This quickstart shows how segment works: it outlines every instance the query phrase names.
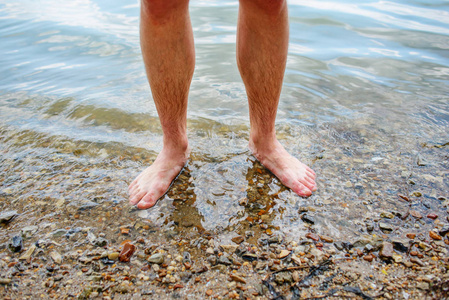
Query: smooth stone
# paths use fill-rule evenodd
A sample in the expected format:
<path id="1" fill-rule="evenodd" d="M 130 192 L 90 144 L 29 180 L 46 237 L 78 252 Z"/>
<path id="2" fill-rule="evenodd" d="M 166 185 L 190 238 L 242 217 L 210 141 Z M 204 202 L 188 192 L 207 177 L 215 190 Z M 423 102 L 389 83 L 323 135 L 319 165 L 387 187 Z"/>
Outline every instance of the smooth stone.
<path id="1" fill-rule="evenodd" d="M 379 227 L 383 232 L 387 232 L 387 233 L 392 231 L 394 229 L 388 224 L 383 222 L 379 222 Z"/>
<path id="2" fill-rule="evenodd" d="M 290 254 L 290 251 L 288 250 L 284 250 L 286 249 L 282 250 L 281 251 L 278 256 L 279 259 L 282 259 L 286 257 Z"/>
<path id="3" fill-rule="evenodd" d="M 158 264 L 162 264 L 164 261 L 164 255 L 161 253 L 156 253 L 152 255 L 147 259 L 148 262 Z"/>
<path id="4" fill-rule="evenodd" d="M 11 210 L 9 211 L 2 211 L 0 214 L 0 223 L 8 223 L 13 220 L 12 219 L 18 215 L 17 211 L 15 210 Z"/>
<path id="5" fill-rule="evenodd" d="M 31 225 L 33 226 L 27 226 L 22 228 L 21 230 L 21 234 L 23 238 L 29 238 L 38 231 L 38 226 Z"/>
<path id="6" fill-rule="evenodd" d="M 113 260 L 118 260 L 119 256 L 120 253 L 118 252 L 111 252 L 107 254 L 108 259 Z"/>
<path id="7" fill-rule="evenodd" d="M 302 220 L 307 223 L 311 224 L 315 224 L 315 220 L 314 217 L 307 214 L 303 214 L 301 217 Z"/>
<path id="8" fill-rule="evenodd" d="M 244 284 L 246 284 L 246 280 L 242 277 L 237 275 L 231 274 L 230 276 L 233 281 L 238 282 Z"/>
<path id="9" fill-rule="evenodd" d="M 239 244 L 240 244 L 244 241 L 244 237 L 239 235 L 239 236 L 234 237 L 231 239 L 234 243 Z"/>

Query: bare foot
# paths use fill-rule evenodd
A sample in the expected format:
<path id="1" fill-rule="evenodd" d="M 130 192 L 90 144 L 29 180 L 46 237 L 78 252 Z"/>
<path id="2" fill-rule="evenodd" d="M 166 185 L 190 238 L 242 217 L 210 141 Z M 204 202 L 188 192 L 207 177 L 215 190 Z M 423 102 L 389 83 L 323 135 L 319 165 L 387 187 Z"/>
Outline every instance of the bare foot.
<path id="1" fill-rule="evenodd" d="M 315 172 L 310 168 L 288 153 L 282 145 L 276 140 L 269 145 L 265 144 L 262 146 L 256 146 L 256 144 L 250 140 L 249 147 L 253 154 L 259 162 L 271 171 L 283 184 L 291 189 L 300 196 L 307 197 L 311 195 L 313 191 L 316 191 Z"/>
<path id="2" fill-rule="evenodd" d="M 138 208 L 143 209 L 149 208 L 155 205 L 158 199 L 162 197 L 168 190 L 172 182 L 182 170 L 188 159 L 189 153 L 188 147 L 183 151 L 163 150 L 161 151 L 152 165 L 144 170 L 129 186 L 129 200 L 132 205 L 137 205 Z"/>

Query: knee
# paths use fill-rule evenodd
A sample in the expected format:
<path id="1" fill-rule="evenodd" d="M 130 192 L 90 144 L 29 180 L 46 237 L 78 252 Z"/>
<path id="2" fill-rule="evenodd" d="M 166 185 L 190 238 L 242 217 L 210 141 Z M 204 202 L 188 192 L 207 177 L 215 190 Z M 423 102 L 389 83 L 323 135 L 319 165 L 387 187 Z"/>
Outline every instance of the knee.
<path id="1" fill-rule="evenodd" d="M 269 15 L 277 15 L 284 9 L 285 9 L 287 5 L 286 0 L 240 0 L 240 4 L 243 5 L 248 6 L 248 8 L 250 8 L 254 10 L 260 11 Z"/>
<path id="2" fill-rule="evenodd" d="M 156 20 L 161 20 L 171 16 L 175 13 L 184 10 L 188 10 L 188 6 L 189 0 L 141 0 L 141 10 L 142 14 L 143 14 L 151 19 Z"/>

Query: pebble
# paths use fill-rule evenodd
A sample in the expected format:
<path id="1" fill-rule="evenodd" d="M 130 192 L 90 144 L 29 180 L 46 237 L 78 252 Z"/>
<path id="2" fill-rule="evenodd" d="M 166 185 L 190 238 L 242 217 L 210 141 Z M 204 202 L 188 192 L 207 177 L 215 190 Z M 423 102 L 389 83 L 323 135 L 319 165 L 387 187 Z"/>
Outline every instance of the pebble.
<path id="1" fill-rule="evenodd" d="M 383 232 L 387 232 L 388 233 L 392 231 L 394 229 L 388 224 L 383 222 L 379 222 L 379 227 Z"/>
<path id="2" fill-rule="evenodd" d="M 290 254 L 290 251 L 288 250 L 284 250 L 286 249 L 282 250 L 281 251 L 278 255 L 278 258 L 281 259 L 285 258 L 286 257 Z"/>
<path id="3" fill-rule="evenodd" d="M 118 260 L 120 253 L 118 252 L 109 252 L 107 255 L 108 259 L 113 260 Z"/>
<path id="4" fill-rule="evenodd" d="M 231 254 L 235 252 L 238 247 L 237 245 L 220 245 L 220 247 L 223 251 Z"/>
<path id="5" fill-rule="evenodd" d="M 130 258 L 134 253 L 136 249 L 136 246 L 128 242 L 123 245 L 123 248 L 119 255 L 119 261 L 122 262 L 129 262 Z"/>
<path id="6" fill-rule="evenodd" d="M 384 242 L 382 245 L 381 252 L 380 250 L 379 256 L 384 259 L 391 259 L 393 254 L 393 244 L 392 244 L 388 242 Z"/>
<path id="7" fill-rule="evenodd" d="M 164 261 L 164 255 L 161 253 L 156 253 L 152 255 L 146 260 L 149 262 L 155 264 L 162 264 Z"/>
<path id="8" fill-rule="evenodd" d="M 432 239 L 437 240 L 442 240 L 442 237 L 440 235 L 433 231 L 429 231 L 429 235 Z"/>
<path id="9" fill-rule="evenodd" d="M 429 213 L 427 216 L 427 218 L 429 218 L 433 220 L 437 219 L 438 217 L 439 216 L 434 213 Z"/>
<path id="10" fill-rule="evenodd" d="M 36 248 L 35 244 L 32 244 L 28 249 L 28 250 L 23 253 L 19 258 L 19 260 L 28 260 L 31 256 L 35 250 Z"/>
<path id="11" fill-rule="evenodd" d="M 242 277 L 237 275 L 231 274 L 230 277 L 232 280 L 243 284 L 246 284 L 246 280 Z"/>
<path id="12" fill-rule="evenodd" d="M 380 217 L 383 218 L 393 219 L 394 218 L 394 214 L 390 212 L 381 212 Z"/>
<path id="13" fill-rule="evenodd" d="M 53 252 L 50 252 L 50 256 L 55 263 L 57 264 L 61 264 L 62 262 L 62 256 L 59 252 L 55 251 L 51 251 Z"/>
<path id="14" fill-rule="evenodd" d="M 422 217 L 421 213 L 415 210 L 410 210 L 410 216 L 411 214 L 414 218 L 418 219 L 421 219 Z"/>
<path id="15" fill-rule="evenodd" d="M 410 239 L 414 239 L 416 236 L 416 234 L 412 233 L 407 233 L 406 236 Z"/>
<path id="16" fill-rule="evenodd" d="M 13 218 L 17 216 L 18 214 L 16 210 L 10 210 L 8 211 L 2 211 L 0 214 L 0 223 L 6 223 L 4 224 L 11 222 Z"/>
<path id="17" fill-rule="evenodd" d="M 307 223 L 311 224 L 315 224 L 315 220 L 314 217 L 307 214 L 303 214 L 301 217 L 302 220 Z"/>
<path id="18" fill-rule="evenodd" d="M 21 236 L 17 235 L 11 239 L 9 246 L 9 247 L 12 252 L 20 252 L 22 249 L 23 245 L 23 241 Z"/>
<path id="19" fill-rule="evenodd" d="M 334 240 L 330 237 L 324 235 L 320 235 L 318 236 L 322 239 L 321 240 L 327 243 L 333 243 Z"/>
<path id="20" fill-rule="evenodd" d="M 231 239 L 234 243 L 239 244 L 240 244 L 244 241 L 244 237 L 239 235 L 239 236 L 234 237 Z"/>
<path id="21" fill-rule="evenodd" d="M 306 234 L 306 238 L 307 238 L 311 239 L 315 241 L 319 241 L 319 239 L 320 239 L 318 235 L 314 233 L 310 233 L 310 232 Z"/>
<path id="22" fill-rule="evenodd" d="M 374 257 L 374 256 L 370 254 L 363 257 L 364 260 L 369 262 L 373 261 Z"/>

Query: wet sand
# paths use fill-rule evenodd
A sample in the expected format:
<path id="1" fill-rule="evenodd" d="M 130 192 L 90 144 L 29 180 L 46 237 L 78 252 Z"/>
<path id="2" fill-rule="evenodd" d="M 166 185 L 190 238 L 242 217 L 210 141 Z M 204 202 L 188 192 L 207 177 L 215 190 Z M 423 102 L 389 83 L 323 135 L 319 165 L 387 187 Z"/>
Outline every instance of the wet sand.
<path id="1" fill-rule="evenodd" d="M 318 175 L 318 191 L 308 199 L 301 198 L 287 189 L 250 155 L 246 148 L 247 128 L 218 125 L 207 130 L 191 121 L 189 125 L 193 151 L 189 162 L 168 193 L 152 210 L 140 211 L 127 204 L 127 184 L 157 156 L 154 152 L 117 143 L 75 142 L 25 131 L 18 132 L 4 127 L 0 135 L 1 165 L 0 213 L 2 220 L 0 240 L 1 297 L 5 299 L 50 298 L 79 298 L 128 299 L 140 297 L 151 299 L 184 298 L 245 299 L 337 299 L 351 297 L 358 299 L 414 299 L 447 297 L 449 282 L 448 158 L 449 146 L 443 135 L 422 128 L 424 135 L 413 139 L 413 131 L 407 132 L 390 122 L 383 125 L 376 120 L 361 118 L 311 128 L 279 125 L 278 136 L 287 149 L 313 168 Z"/>

